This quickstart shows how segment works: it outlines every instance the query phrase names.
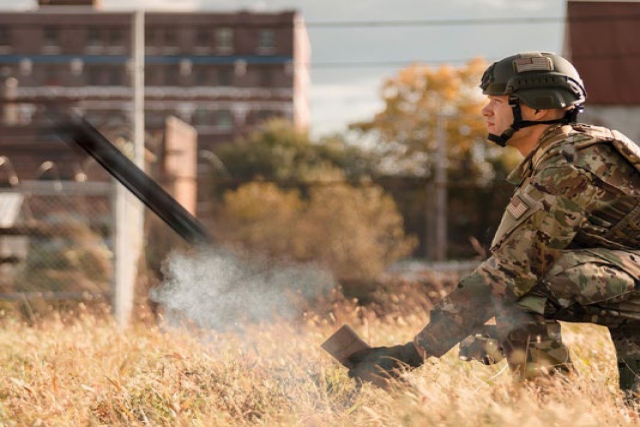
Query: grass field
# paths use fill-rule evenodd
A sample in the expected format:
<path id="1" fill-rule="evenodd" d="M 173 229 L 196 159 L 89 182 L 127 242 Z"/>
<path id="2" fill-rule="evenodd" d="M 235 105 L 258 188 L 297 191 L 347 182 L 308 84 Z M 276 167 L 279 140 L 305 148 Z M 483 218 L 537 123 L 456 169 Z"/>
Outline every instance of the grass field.
<path id="1" fill-rule="evenodd" d="M 54 312 L 28 319 L 4 311 L 0 320 L 0 426 L 85 426 L 89 425 L 218 426 L 262 425 L 269 426 L 582 426 L 619 426 L 639 424 L 636 411 L 624 404 L 617 383 L 613 349 L 603 329 L 587 325 L 565 325 L 564 333 L 580 375 L 570 380 L 551 380 L 521 385 L 513 384 L 504 364 L 489 367 L 459 360 L 455 349 L 439 360 L 428 360 L 424 366 L 405 375 L 405 381 L 388 392 L 366 385 L 358 390 L 345 370 L 320 349 L 320 343 L 346 321 L 374 346 L 408 342 L 427 320 L 424 295 L 409 285 L 388 297 L 389 306 L 371 305 L 364 307 L 342 297 L 312 305 L 295 319 L 277 319 L 240 325 L 228 331 L 206 331 L 185 327 L 167 327 L 162 320 L 143 316 L 129 328 L 120 332 L 107 312 L 81 307 L 61 315 Z"/>

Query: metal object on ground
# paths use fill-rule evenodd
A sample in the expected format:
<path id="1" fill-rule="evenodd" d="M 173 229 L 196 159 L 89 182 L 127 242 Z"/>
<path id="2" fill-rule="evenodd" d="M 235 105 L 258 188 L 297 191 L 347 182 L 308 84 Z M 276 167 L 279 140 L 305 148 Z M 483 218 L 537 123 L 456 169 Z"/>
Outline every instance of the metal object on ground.
<path id="1" fill-rule="evenodd" d="M 357 333 L 347 324 L 345 324 L 339 329 L 320 346 L 342 364 L 348 367 L 348 358 L 355 353 L 364 349 L 371 348 L 371 346 L 359 337 Z"/>
<path id="2" fill-rule="evenodd" d="M 209 245 L 213 243 L 213 239 L 203 225 L 170 195 L 159 185 L 139 168 L 94 127 L 81 117 L 77 115 L 68 115 L 52 117 L 56 123 L 56 130 L 68 140 L 80 147 L 90 155 L 113 176 L 182 237 L 188 242 L 195 245 Z"/>

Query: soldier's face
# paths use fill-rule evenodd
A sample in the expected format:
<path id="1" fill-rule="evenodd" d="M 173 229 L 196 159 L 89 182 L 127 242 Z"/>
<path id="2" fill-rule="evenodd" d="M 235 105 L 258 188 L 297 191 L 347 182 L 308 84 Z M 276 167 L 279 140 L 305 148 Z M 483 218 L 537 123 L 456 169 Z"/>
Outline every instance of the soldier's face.
<path id="1" fill-rule="evenodd" d="M 508 96 L 488 96 L 488 102 L 482 110 L 482 113 L 485 118 L 488 132 L 496 135 L 500 135 L 512 125 L 514 119 L 512 107 L 509 105 Z"/>

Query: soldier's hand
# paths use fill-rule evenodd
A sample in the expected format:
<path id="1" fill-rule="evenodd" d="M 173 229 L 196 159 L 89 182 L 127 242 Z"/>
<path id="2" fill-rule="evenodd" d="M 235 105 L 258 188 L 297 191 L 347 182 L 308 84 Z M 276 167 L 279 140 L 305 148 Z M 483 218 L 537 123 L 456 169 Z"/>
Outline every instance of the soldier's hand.
<path id="1" fill-rule="evenodd" d="M 354 354 L 348 358 L 347 365 L 349 369 L 349 376 L 359 382 L 370 382 L 382 388 L 387 388 L 389 380 L 397 378 L 404 370 L 421 366 L 424 362 L 424 358 L 419 354 L 412 341 L 404 345 L 400 345 L 389 347 L 376 347 L 362 350 Z"/>

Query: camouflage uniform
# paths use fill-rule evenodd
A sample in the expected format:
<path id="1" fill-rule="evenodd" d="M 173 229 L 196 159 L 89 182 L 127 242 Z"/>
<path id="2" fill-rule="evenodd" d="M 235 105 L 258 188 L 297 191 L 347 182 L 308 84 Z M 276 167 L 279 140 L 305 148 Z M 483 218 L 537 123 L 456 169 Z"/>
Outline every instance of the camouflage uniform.
<path id="1" fill-rule="evenodd" d="M 429 355 L 439 357 L 495 316 L 498 339 L 509 364 L 517 378 L 527 378 L 542 372 L 571 369 L 569 353 L 562 343 L 559 321 L 596 323 L 609 328 L 618 356 L 621 389 L 634 388 L 640 360 L 640 148 L 619 132 L 580 124 L 550 126 L 543 134 L 537 146 L 508 178 L 517 188 L 507 208 L 492 245 L 491 256 L 435 307 L 429 324 L 416 336 L 415 343 Z"/>

